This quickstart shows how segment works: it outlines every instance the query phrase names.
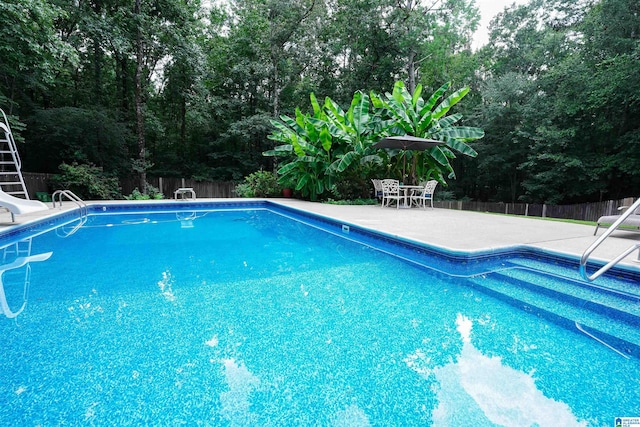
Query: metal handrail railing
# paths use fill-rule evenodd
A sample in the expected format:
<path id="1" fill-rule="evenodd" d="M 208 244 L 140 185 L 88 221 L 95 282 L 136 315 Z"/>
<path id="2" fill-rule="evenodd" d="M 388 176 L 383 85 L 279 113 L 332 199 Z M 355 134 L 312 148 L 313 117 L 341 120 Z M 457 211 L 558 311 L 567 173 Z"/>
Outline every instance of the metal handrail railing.
<path id="1" fill-rule="evenodd" d="M 61 207 L 62 205 L 62 197 L 64 196 L 68 199 L 76 204 L 80 209 L 80 213 L 81 217 L 86 217 L 88 213 L 88 207 L 86 203 L 79 197 L 76 194 L 69 190 L 58 190 L 53 193 L 52 198 L 53 209 L 56 207 L 56 196 L 58 200 Z"/>
<path id="2" fill-rule="evenodd" d="M 614 259 L 609 262 L 591 275 L 587 274 L 586 267 L 588 260 L 592 253 L 615 231 L 619 228 L 628 217 L 634 214 L 636 209 L 640 208 L 640 198 L 630 207 L 608 228 L 606 232 L 602 235 L 591 245 L 586 249 L 581 258 L 580 263 L 580 274 L 585 280 L 592 281 L 596 279 L 636 250 L 640 250 L 640 243 L 637 243 L 630 247 Z"/>

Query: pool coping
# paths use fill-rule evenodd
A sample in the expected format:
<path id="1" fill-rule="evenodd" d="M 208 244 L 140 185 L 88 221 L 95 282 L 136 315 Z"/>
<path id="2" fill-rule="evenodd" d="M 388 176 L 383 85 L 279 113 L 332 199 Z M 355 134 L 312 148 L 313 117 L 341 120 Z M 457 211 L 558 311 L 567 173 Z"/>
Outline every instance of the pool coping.
<path id="1" fill-rule="evenodd" d="M 354 221 L 339 215 L 335 216 L 305 208 L 319 206 L 308 202 L 296 205 L 292 205 L 290 200 L 252 199 L 235 199 L 160 200 L 146 201 L 97 201 L 87 202 L 88 212 L 93 213 L 138 211 L 146 209 L 158 211 L 160 206 L 166 206 L 170 211 L 178 208 L 186 210 L 192 209 L 205 210 L 215 207 L 227 210 L 234 208 L 242 209 L 251 208 L 273 208 L 326 223 L 339 233 L 343 226 L 347 226 L 349 230 L 370 237 L 401 245 L 415 250 L 431 252 L 447 258 L 468 261 L 497 257 L 516 256 L 531 256 L 549 261 L 561 262 L 568 266 L 578 268 L 580 258 L 576 254 L 525 244 L 508 244 L 477 249 L 457 249 L 364 225 L 359 221 Z M 47 215 L 10 226 L 0 231 L 0 238 L 10 240 L 23 234 L 31 234 L 60 223 L 72 223 L 78 220 L 79 208 L 73 208 L 65 210 L 49 211 Z M 640 269 L 633 265 L 619 264 L 607 275 L 621 276 L 640 282 Z M 596 269 L 606 264 L 606 260 L 594 259 L 589 261 L 589 269 Z"/>

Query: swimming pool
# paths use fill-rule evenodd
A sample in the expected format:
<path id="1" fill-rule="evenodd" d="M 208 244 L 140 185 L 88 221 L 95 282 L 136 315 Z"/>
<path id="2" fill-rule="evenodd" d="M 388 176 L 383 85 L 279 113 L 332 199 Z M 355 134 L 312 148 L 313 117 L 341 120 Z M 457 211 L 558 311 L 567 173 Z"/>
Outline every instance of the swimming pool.
<path id="1" fill-rule="evenodd" d="M 614 417 L 640 415 L 640 381 L 637 276 L 623 269 L 597 282 L 598 288 L 580 287 L 573 261 L 523 249 L 472 255 L 442 251 L 264 202 L 254 203 L 182 204 L 93 206 L 86 222 L 76 229 L 71 212 L 2 236 L 3 255 L 1 332 L 3 337 L 0 391 L 4 401 L 0 408 L 0 425 L 163 425 L 280 426 L 537 425 L 613 425 Z"/>

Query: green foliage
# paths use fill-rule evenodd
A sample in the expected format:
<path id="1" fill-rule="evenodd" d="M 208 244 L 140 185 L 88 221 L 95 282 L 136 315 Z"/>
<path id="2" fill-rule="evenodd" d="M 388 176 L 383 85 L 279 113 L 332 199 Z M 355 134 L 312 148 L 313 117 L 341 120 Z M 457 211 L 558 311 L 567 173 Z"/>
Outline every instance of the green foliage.
<path id="1" fill-rule="evenodd" d="M 127 200 L 160 200 L 164 198 L 164 196 L 157 187 L 147 184 L 146 191 L 142 192 L 136 187 L 129 196 L 123 196 Z"/>
<path id="2" fill-rule="evenodd" d="M 29 92 L 44 90 L 64 69 L 64 65 L 75 64 L 78 59 L 70 45 L 56 34 L 55 24 L 64 19 L 67 14 L 53 2 L 42 0 L 3 0 L 0 4 L 0 13 L 3 23 L 0 27 L 0 83 L 0 105 L 8 113 L 13 110 L 2 104 L 8 104 L 12 107 L 27 97 Z"/>
<path id="3" fill-rule="evenodd" d="M 361 198 L 357 199 L 346 199 L 336 200 L 329 198 L 324 202 L 328 204 L 339 205 L 377 205 L 379 204 L 378 200 L 374 199 L 365 199 Z"/>
<path id="4" fill-rule="evenodd" d="M 239 197 L 246 197 L 250 198 L 255 197 L 277 197 L 281 195 L 282 188 L 278 182 L 276 175 L 272 172 L 260 170 L 249 175 L 245 179 L 243 183 L 237 185 L 235 191 Z"/>
<path id="5" fill-rule="evenodd" d="M 423 88 L 419 85 L 413 95 L 409 94 L 402 82 L 396 82 L 393 94 L 386 94 L 386 100 L 372 93 L 371 97 L 359 91 L 355 93 L 347 111 L 343 111 L 334 101 L 327 97 L 323 105 L 319 105 L 314 94 L 310 95 L 313 114 L 304 114 L 297 108 L 295 118 L 281 116 L 281 121 L 273 121 L 275 130 L 269 138 L 282 144 L 263 154 L 267 156 L 277 156 L 285 158 L 278 172 L 286 180 L 297 183 L 296 188 L 306 197 L 315 200 L 326 192 L 340 198 L 361 197 L 369 192 L 368 179 L 374 171 L 378 171 L 386 158 L 385 153 L 372 147 L 375 142 L 390 133 L 396 135 L 410 134 L 445 141 L 445 145 L 420 153 L 412 153 L 418 177 L 423 178 L 433 175 L 442 180 L 442 170 L 447 170 L 452 177 L 453 171 L 448 159 L 454 157 L 453 150 L 472 157 L 477 153 L 465 143 L 483 137 L 483 131 L 477 128 L 454 126 L 461 118 L 461 114 L 447 116 L 447 112 L 469 92 L 467 87 L 438 102 L 450 84 L 443 85 L 426 103 L 420 95 Z"/>
<path id="6" fill-rule="evenodd" d="M 43 172 L 55 173 L 55 166 L 64 163 L 92 164 L 102 168 L 106 171 L 112 173 L 125 173 L 129 171 L 130 165 L 125 155 L 127 146 L 132 142 L 132 137 L 126 126 L 111 116 L 108 111 L 70 107 L 36 110 L 27 122 L 28 128 L 24 133 L 28 149 L 24 160 L 29 163 L 33 169 Z"/>
<path id="7" fill-rule="evenodd" d="M 385 98 L 372 94 L 372 99 L 375 106 L 384 110 L 386 115 L 394 121 L 394 125 L 389 131 L 391 135 L 411 135 L 445 142 L 445 144 L 436 146 L 424 151 L 409 151 L 405 152 L 398 150 L 396 155 L 402 158 L 402 162 L 411 162 L 411 169 L 409 176 L 409 181 L 415 183 L 424 180 L 431 175 L 440 182 L 445 183 L 445 178 L 455 178 L 455 173 L 449 159 L 455 158 L 455 152 L 472 157 L 478 154 L 467 143 L 484 137 L 484 131 L 476 127 L 454 126 L 462 118 L 461 114 L 447 115 L 451 108 L 464 98 L 469 91 L 469 87 L 461 89 L 442 99 L 445 93 L 451 86 L 450 82 L 443 85 L 425 101 L 422 97 L 422 86 L 418 85 L 413 94 L 409 93 L 403 82 L 398 81 L 394 86 L 393 93 L 385 93 Z"/>
<path id="8" fill-rule="evenodd" d="M 640 52 L 638 0 L 534 0 L 509 7 L 493 21 L 490 44 L 476 54 L 469 51 L 469 39 L 479 19 L 474 1 L 452 0 L 442 3 L 342 0 L 323 2 L 311 0 L 232 0 L 201 7 L 201 1 L 141 1 L 139 13 L 134 13 L 133 4 L 119 1 L 74 2 L 35 0 L 7 0 L 0 2 L 0 107 L 9 115 L 26 171 L 53 172 L 59 163 L 94 164 L 121 177 L 131 176 L 136 167 L 156 176 L 185 176 L 236 181 L 256 170 L 282 167 L 296 159 L 285 179 L 311 198 L 354 196 L 369 177 L 399 177 L 404 159 L 415 181 L 430 172 L 443 182 L 455 171 L 456 179 L 447 183 L 456 196 L 482 200 L 568 203 L 636 195 L 640 190 Z M 322 132 L 322 141 L 302 138 L 299 146 L 287 152 L 278 160 L 261 154 L 273 148 L 270 121 L 284 115 L 298 121 L 295 106 L 311 92 L 334 103 L 318 102 L 323 118 L 313 112 L 297 126 Z M 446 145 L 425 153 L 370 150 L 374 136 L 407 134 L 448 140 Z M 439 93 L 440 82 L 453 82 L 431 108 L 431 118 L 420 122 L 419 99 L 426 93 Z M 394 87 L 392 98 L 378 97 L 392 108 L 384 112 L 370 94 L 390 89 L 399 75 L 406 80 L 406 94 Z M 460 127 L 483 128 L 488 136 L 471 142 Z M 399 126 L 382 134 L 384 120 L 395 119 Z M 436 121 L 444 130 L 440 136 L 430 126 Z M 456 93 L 449 94 L 450 87 L 470 87 Z"/>
<path id="9" fill-rule="evenodd" d="M 70 190 L 82 199 L 89 200 L 106 200 L 121 198 L 119 183 L 117 178 L 109 176 L 103 172 L 102 168 L 87 164 L 79 164 L 75 163 L 71 164 L 62 163 L 59 167 L 61 173 L 52 177 L 51 182 L 54 190 L 64 189 Z"/>
<path id="10" fill-rule="evenodd" d="M 303 196 L 315 200 L 329 192 L 335 192 L 335 185 L 340 175 L 358 176 L 362 177 L 367 175 L 372 165 L 379 163 L 379 159 L 371 147 L 381 131 L 390 125 L 372 111 L 369 96 L 360 92 L 355 92 L 348 111 L 344 111 L 328 96 L 321 107 L 314 94 L 310 95 L 313 114 L 304 114 L 297 108 L 295 118 L 281 116 L 281 121 L 272 121 L 275 130 L 268 138 L 284 144 L 264 153 L 265 156 L 273 156 L 286 157 L 278 172 L 283 181 L 296 183 L 295 189 L 301 192 Z"/>

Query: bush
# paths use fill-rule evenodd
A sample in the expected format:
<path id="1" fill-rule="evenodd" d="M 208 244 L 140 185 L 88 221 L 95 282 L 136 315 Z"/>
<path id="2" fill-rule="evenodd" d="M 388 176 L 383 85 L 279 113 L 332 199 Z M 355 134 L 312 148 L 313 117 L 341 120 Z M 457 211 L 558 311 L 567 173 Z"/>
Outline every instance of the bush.
<path id="1" fill-rule="evenodd" d="M 159 189 L 149 184 L 146 184 L 146 193 L 141 193 L 137 187 L 135 188 L 129 196 L 123 196 L 127 200 L 160 200 L 164 198 L 164 196 Z"/>
<path id="2" fill-rule="evenodd" d="M 271 172 L 261 170 L 253 173 L 246 177 L 243 183 L 237 185 L 235 191 L 239 197 L 275 197 L 280 196 L 282 189 L 275 174 Z"/>
<path id="3" fill-rule="evenodd" d="M 117 199 L 122 197 L 118 179 L 105 174 L 102 168 L 87 164 L 79 164 L 75 163 L 71 164 L 62 163 L 59 167 L 61 173 L 56 175 L 51 179 L 51 183 L 54 190 L 64 189 L 69 190 L 76 194 L 79 198 L 90 200 L 104 200 Z"/>
<path id="4" fill-rule="evenodd" d="M 334 187 L 332 188 L 331 193 L 335 200 L 349 200 L 366 199 L 372 196 L 373 188 L 371 181 L 360 177 L 354 176 L 344 175 L 339 177 Z"/>

